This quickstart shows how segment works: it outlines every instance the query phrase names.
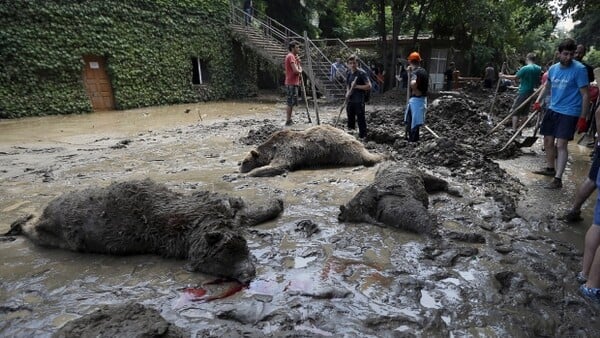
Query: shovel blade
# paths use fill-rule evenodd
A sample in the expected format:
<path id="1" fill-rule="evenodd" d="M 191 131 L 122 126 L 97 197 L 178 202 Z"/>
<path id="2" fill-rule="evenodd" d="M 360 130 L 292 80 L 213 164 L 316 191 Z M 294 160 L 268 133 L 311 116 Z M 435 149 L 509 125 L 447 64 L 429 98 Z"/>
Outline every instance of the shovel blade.
<path id="1" fill-rule="evenodd" d="M 518 145 L 521 147 L 530 147 L 537 141 L 538 137 L 530 136 L 528 137 L 527 137 Z"/>

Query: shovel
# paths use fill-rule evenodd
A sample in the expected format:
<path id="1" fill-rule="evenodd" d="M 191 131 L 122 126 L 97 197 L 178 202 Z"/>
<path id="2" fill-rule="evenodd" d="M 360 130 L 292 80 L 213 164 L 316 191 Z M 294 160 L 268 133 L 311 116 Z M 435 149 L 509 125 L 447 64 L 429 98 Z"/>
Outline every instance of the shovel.
<path id="1" fill-rule="evenodd" d="M 309 107 L 305 85 L 304 83 L 302 74 L 300 72 L 300 81 L 302 85 L 302 89 L 305 103 L 306 108 L 306 112 L 308 120 L 308 123 L 312 123 L 312 121 L 309 112 Z"/>
<path id="2" fill-rule="evenodd" d="M 491 120 L 492 120 L 494 108 L 501 81 L 501 80 L 502 79 L 498 78 L 496 89 L 494 95 L 490 109 L 488 116 L 490 119 Z M 500 72 L 503 73 L 505 72 L 506 62 L 503 62 Z"/>
<path id="3" fill-rule="evenodd" d="M 527 119 L 518 129 L 514 134 L 507 142 L 498 152 L 502 152 L 503 151 L 518 137 L 521 132 L 527 125 L 531 120 L 539 114 L 539 111 L 535 110 Z M 523 146 L 524 142 L 519 144 L 519 146 Z M 533 144 L 537 138 L 535 135 L 535 140 L 531 143 Z"/>
<path id="4" fill-rule="evenodd" d="M 347 90 L 345 97 L 344 103 L 343 104 L 340 108 L 340 110 L 338 116 L 334 125 L 336 128 L 339 121 L 344 108 L 346 108 L 349 100 L 349 97 L 355 86 L 358 78 L 355 78 L 351 85 L 351 88 Z"/>
<path id="5" fill-rule="evenodd" d="M 534 131 L 533 136 L 529 136 L 524 139 L 519 145 L 519 147 L 531 147 L 537 140 L 538 139 L 537 134 L 540 124 L 540 115 L 542 115 L 538 112 L 537 113 L 536 125 Z"/>
<path id="6" fill-rule="evenodd" d="M 545 87 L 545 85 L 542 85 L 524 101 L 517 107 L 510 112 L 507 116 L 488 132 L 488 136 L 489 135 L 496 131 L 517 112 L 524 107 L 529 104 L 531 100 L 535 98 Z"/>

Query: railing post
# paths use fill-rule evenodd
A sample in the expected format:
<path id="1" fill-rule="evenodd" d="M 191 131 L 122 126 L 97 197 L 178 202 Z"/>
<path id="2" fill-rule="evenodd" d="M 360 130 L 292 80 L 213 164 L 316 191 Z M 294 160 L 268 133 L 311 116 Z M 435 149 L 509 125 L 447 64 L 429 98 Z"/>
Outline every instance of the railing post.
<path id="1" fill-rule="evenodd" d="M 313 101 L 317 123 L 317 125 L 320 125 L 320 119 L 318 109 L 317 96 L 315 82 L 315 77 L 313 71 L 312 64 L 312 60 L 310 48 L 310 42 L 307 35 L 307 31 L 304 31 L 304 35 L 305 49 L 307 57 L 308 72 L 309 78 L 311 82 L 311 87 L 312 91 Z"/>

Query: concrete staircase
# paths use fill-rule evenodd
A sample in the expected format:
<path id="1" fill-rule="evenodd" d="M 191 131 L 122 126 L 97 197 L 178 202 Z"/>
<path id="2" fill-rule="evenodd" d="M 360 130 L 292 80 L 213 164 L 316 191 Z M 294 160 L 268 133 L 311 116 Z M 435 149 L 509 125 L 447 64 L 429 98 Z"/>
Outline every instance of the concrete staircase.
<path id="1" fill-rule="evenodd" d="M 310 39 L 294 32 L 270 17 L 255 12 L 250 23 L 246 24 L 244 11 L 232 3 L 230 27 L 233 33 L 234 38 L 242 44 L 278 67 L 283 68 L 283 63 L 288 51 L 287 46 L 290 41 L 295 40 L 302 44 L 300 57 L 304 72 L 303 76 L 309 81 L 315 85 L 318 92 L 329 101 L 334 101 L 343 98 L 345 93 L 345 83 L 336 79 L 330 80 L 331 59 Z M 311 86 L 307 84 L 308 91 Z"/>

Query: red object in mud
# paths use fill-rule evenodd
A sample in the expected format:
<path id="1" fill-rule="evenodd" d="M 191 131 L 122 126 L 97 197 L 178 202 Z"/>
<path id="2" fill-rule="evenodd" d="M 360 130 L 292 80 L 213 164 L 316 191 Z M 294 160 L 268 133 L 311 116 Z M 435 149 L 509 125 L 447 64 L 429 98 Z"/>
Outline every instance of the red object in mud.
<path id="1" fill-rule="evenodd" d="M 232 286 L 228 289 L 226 290 L 222 293 L 217 295 L 211 296 L 206 299 L 207 303 L 209 301 L 226 298 L 237 293 L 247 287 L 246 286 L 246 285 L 241 283 L 237 283 Z"/>
<path id="2" fill-rule="evenodd" d="M 198 288 L 188 287 L 183 289 L 184 292 L 198 298 L 203 297 L 208 292 L 204 289 L 202 288 Z"/>
<path id="3" fill-rule="evenodd" d="M 207 295 L 207 290 L 201 287 L 187 287 L 183 289 L 184 294 L 192 296 L 192 299 L 187 299 L 193 302 L 199 302 L 197 301 L 206 302 L 226 298 L 246 288 L 246 285 L 242 283 L 236 282 L 224 291 L 219 294 L 213 295 Z M 203 284 L 206 285 L 210 285 L 221 284 L 228 281 L 224 279 L 218 279 L 214 281 Z"/>
<path id="4" fill-rule="evenodd" d="M 580 117 L 577 123 L 577 125 L 576 127 L 578 132 L 581 133 L 586 132 L 587 130 L 587 122 L 585 118 L 581 117 Z"/>

